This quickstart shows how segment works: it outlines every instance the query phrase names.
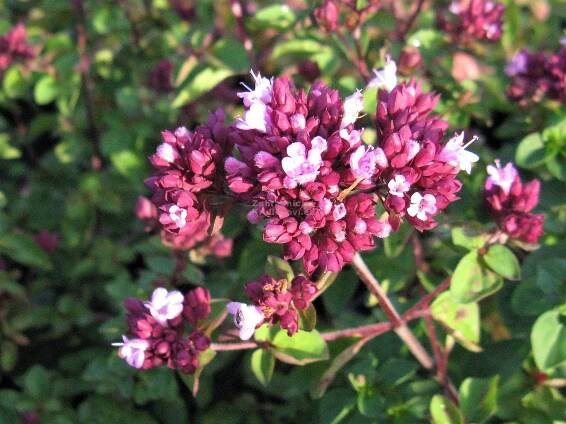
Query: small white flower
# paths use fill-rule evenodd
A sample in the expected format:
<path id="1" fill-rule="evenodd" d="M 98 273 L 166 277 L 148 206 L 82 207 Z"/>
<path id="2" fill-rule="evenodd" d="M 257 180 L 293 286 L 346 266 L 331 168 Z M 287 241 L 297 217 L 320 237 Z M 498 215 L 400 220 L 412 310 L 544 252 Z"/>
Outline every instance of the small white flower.
<path id="1" fill-rule="evenodd" d="M 344 217 L 347 213 L 345 205 L 343 203 L 339 203 L 334 206 L 333 211 L 333 219 L 337 221 Z"/>
<path id="2" fill-rule="evenodd" d="M 264 316 L 255 305 L 249 305 L 238 302 L 229 302 L 227 305 L 227 310 L 234 318 L 234 324 L 239 330 L 239 335 L 241 340 L 247 340 L 251 338 L 255 331 L 257 325 L 263 322 Z"/>
<path id="3" fill-rule="evenodd" d="M 177 151 L 171 144 L 167 143 L 162 143 L 157 147 L 156 151 L 156 155 L 161 159 L 168 163 L 172 163 L 173 162 L 179 157 L 179 153 Z"/>
<path id="4" fill-rule="evenodd" d="M 437 211 L 436 204 L 436 198 L 431 194 L 426 194 L 423 196 L 418 192 L 414 192 L 410 199 L 412 203 L 407 210 L 407 214 L 412 217 L 416 217 L 420 220 L 425 221 L 429 215 L 433 214 Z"/>
<path id="5" fill-rule="evenodd" d="M 295 129 L 304 129 L 306 125 L 306 120 L 305 118 L 302 114 L 298 113 L 291 116 L 290 119 L 291 126 Z"/>
<path id="6" fill-rule="evenodd" d="M 250 107 L 246 110 L 244 114 L 244 118 L 237 118 L 236 125 L 237 129 L 248 130 L 257 130 L 264 133 L 267 131 L 267 127 L 269 126 L 271 122 L 269 114 L 267 105 L 261 102 L 257 101 L 250 105 Z"/>
<path id="7" fill-rule="evenodd" d="M 410 189 L 411 185 L 403 175 L 397 174 L 393 179 L 389 181 L 388 186 L 390 194 L 398 197 L 403 197 L 406 192 Z"/>
<path id="8" fill-rule="evenodd" d="M 411 139 L 407 143 L 406 149 L 407 151 L 407 160 L 409 161 L 413 159 L 418 154 L 421 149 L 420 144 L 419 142 Z"/>
<path id="9" fill-rule="evenodd" d="M 347 141 L 348 141 L 349 146 L 352 147 L 356 145 L 361 141 L 361 137 L 362 131 L 354 130 L 348 132 L 348 130 L 344 128 L 340 130 L 339 134 L 341 138 Z"/>
<path id="10" fill-rule="evenodd" d="M 375 77 L 369 82 L 368 86 L 370 87 L 385 88 L 388 92 L 392 91 L 397 84 L 397 74 L 396 76 L 397 68 L 396 64 L 388 55 L 385 67 L 381 70 L 373 70 Z"/>
<path id="11" fill-rule="evenodd" d="M 501 187 L 505 194 L 509 194 L 512 185 L 518 174 L 516 169 L 512 163 L 508 163 L 503 169 L 498 158 L 495 162 L 495 166 L 491 165 L 487 165 L 487 172 L 489 176 L 486 182 L 489 185 L 495 185 Z"/>
<path id="12" fill-rule="evenodd" d="M 472 152 L 467 151 L 466 148 L 478 139 L 476 135 L 464 145 L 464 131 L 459 134 L 455 134 L 443 147 L 437 158 L 438 159 L 469 173 L 470 175 L 472 164 L 479 160 L 479 156 Z"/>
<path id="13" fill-rule="evenodd" d="M 367 230 L 367 224 L 364 219 L 358 218 L 356 221 L 356 223 L 353 231 L 357 234 L 364 234 Z"/>
<path id="14" fill-rule="evenodd" d="M 359 114 L 363 109 L 363 96 L 360 90 L 356 90 L 353 94 L 349 96 L 344 100 L 343 107 L 343 115 L 341 123 L 340 128 L 343 128 L 349 125 L 354 123 L 358 118 Z"/>
<path id="15" fill-rule="evenodd" d="M 145 358 L 145 351 L 149 348 L 149 344 L 147 340 L 139 339 L 129 339 L 125 336 L 122 336 L 123 342 L 121 343 L 112 343 L 112 346 L 120 347 L 118 354 L 121 358 L 125 360 L 131 366 L 135 368 L 142 368 Z"/>
<path id="16" fill-rule="evenodd" d="M 369 179 L 374 175 L 378 162 L 382 162 L 384 155 L 382 149 L 371 146 L 360 145 L 350 156 L 349 163 L 352 174 L 357 178 Z"/>
<path id="17" fill-rule="evenodd" d="M 242 98 L 245 106 L 249 107 L 253 104 L 258 102 L 266 104 L 270 102 L 272 97 L 272 92 L 273 78 L 270 79 L 262 77 L 260 73 L 254 74 L 253 69 L 250 73 L 254 80 L 255 86 L 253 90 L 244 83 L 241 84 L 249 91 L 241 92 L 237 93 L 238 97 Z"/>
<path id="18" fill-rule="evenodd" d="M 161 325 L 165 326 L 168 320 L 174 319 L 182 313 L 183 309 L 184 296 L 178 291 L 173 291 L 169 292 L 164 288 L 155 288 L 149 301 L 144 302 L 144 304 L 149 310 L 151 314 Z"/>
<path id="19" fill-rule="evenodd" d="M 281 162 L 282 167 L 287 176 L 284 178 L 284 184 L 286 188 L 294 188 L 298 185 L 302 185 L 315 180 L 319 172 L 319 169 L 322 164 L 322 153 L 326 151 L 327 147 L 327 143 L 325 139 L 319 136 L 317 136 L 311 140 L 311 148 L 307 153 L 306 146 L 300 142 L 291 143 L 287 148 L 287 152 L 288 156 L 283 158 Z"/>
<path id="20" fill-rule="evenodd" d="M 182 228 L 186 225 L 187 214 L 187 210 L 176 205 L 171 205 L 168 210 L 170 219 L 176 224 L 177 228 L 181 229 Z"/>

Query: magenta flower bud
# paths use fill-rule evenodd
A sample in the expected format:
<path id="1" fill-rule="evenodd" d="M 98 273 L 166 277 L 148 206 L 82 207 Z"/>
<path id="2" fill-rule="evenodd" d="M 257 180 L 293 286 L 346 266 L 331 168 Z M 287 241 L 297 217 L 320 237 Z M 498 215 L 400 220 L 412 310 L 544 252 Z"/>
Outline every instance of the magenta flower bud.
<path id="1" fill-rule="evenodd" d="M 210 302 L 211 298 L 210 292 L 206 288 L 198 287 L 185 294 L 184 302 L 183 315 L 186 320 L 194 326 L 198 323 L 198 321 L 205 318 L 210 314 L 211 310 Z"/>
<path id="2" fill-rule="evenodd" d="M 173 90 L 172 77 L 173 65 L 168 59 L 162 59 L 151 71 L 148 80 L 148 84 L 150 88 L 157 92 L 161 92 L 165 93 L 169 92 Z"/>
<path id="3" fill-rule="evenodd" d="M 138 219 L 146 221 L 151 221 L 157 219 L 157 209 L 153 203 L 150 200 L 143 196 L 139 196 L 136 203 L 134 211 Z"/>
<path id="4" fill-rule="evenodd" d="M 314 15 L 318 24 L 326 30 L 326 31 L 331 32 L 335 31 L 338 27 L 339 23 L 339 11 L 338 6 L 334 0 L 324 0 L 323 4 L 316 8 L 314 12 Z"/>
<path id="5" fill-rule="evenodd" d="M 193 344 L 196 350 L 200 352 L 204 351 L 208 349 L 210 345 L 210 339 L 203 333 L 199 331 L 194 331 L 190 334 L 189 339 Z"/>
<path id="6" fill-rule="evenodd" d="M 51 253 L 56 250 L 59 244 L 59 235 L 55 233 L 50 232 L 46 230 L 41 230 L 40 232 L 33 236 L 33 238 L 37 245 L 43 250 L 48 253 Z"/>
<path id="7" fill-rule="evenodd" d="M 417 46 L 410 45 L 403 48 L 399 57 L 398 66 L 400 73 L 404 75 L 410 75 L 414 73 L 416 69 L 420 67 L 423 62 L 421 54 Z"/>

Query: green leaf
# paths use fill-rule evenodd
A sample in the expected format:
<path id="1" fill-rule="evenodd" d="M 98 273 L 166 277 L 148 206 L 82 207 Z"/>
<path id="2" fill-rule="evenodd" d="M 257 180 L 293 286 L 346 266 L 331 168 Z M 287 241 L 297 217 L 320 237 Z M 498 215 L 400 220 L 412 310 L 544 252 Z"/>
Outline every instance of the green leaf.
<path id="1" fill-rule="evenodd" d="M 485 268 L 480 261 L 477 251 L 472 251 L 465 255 L 458 264 L 453 274 L 450 292 L 454 300 L 460 303 L 472 303 L 492 294 L 501 288 L 503 283 L 502 279 L 496 274 Z"/>
<path id="2" fill-rule="evenodd" d="M 42 365 L 35 365 L 27 371 L 23 379 L 23 385 L 27 393 L 33 398 L 37 400 L 45 400 L 51 391 L 50 377 L 47 370 Z"/>
<path id="3" fill-rule="evenodd" d="M 441 395 L 434 395 L 430 404 L 430 411 L 433 424 L 464 424 L 464 418 L 461 412 L 452 401 Z"/>
<path id="4" fill-rule="evenodd" d="M 28 84 L 21 71 L 17 66 L 11 66 L 5 73 L 3 77 L 2 84 L 4 90 L 8 98 L 15 98 L 22 97 L 26 93 Z"/>
<path id="5" fill-rule="evenodd" d="M 303 310 L 299 310 L 299 318 L 300 328 L 305 331 L 311 331 L 315 329 L 317 320 L 317 315 L 316 310 L 312 302 L 307 309 Z"/>
<path id="6" fill-rule="evenodd" d="M 545 313 L 538 318 L 533 327 L 531 334 L 531 341 L 535 362 L 538 368 L 544 371 L 548 371 L 561 365 L 566 361 L 566 315 L 561 308 L 556 308 Z"/>
<path id="7" fill-rule="evenodd" d="M 515 160 L 518 165 L 523 168 L 530 169 L 535 168 L 540 165 L 545 161 L 545 152 L 544 143 L 540 133 L 534 133 L 527 136 L 520 141 L 515 154 Z"/>
<path id="8" fill-rule="evenodd" d="M 49 257 L 31 238 L 21 234 L 5 234 L 0 237 L 0 252 L 9 256 L 15 261 L 27 266 L 40 268 L 46 270 L 52 269 L 52 266 Z"/>
<path id="9" fill-rule="evenodd" d="M 225 79 L 233 74 L 233 71 L 225 68 L 216 69 L 212 68 L 204 68 L 193 77 L 190 80 L 181 90 L 173 102 L 171 107 L 176 108 L 181 107 L 197 98 L 201 95 L 209 91 L 215 87 Z"/>
<path id="10" fill-rule="evenodd" d="M 0 159 L 9 160 L 13 159 L 17 159 L 21 157 L 21 152 L 18 148 L 14 147 L 10 144 L 8 134 L 0 134 Z"/>
<path id="11" fill-rule="evenodd" d="M 250 23 L 254 28 L 269 28 L 281 30 L 287 29 L 295 22 L 296 16 L 294 11 L 286 4 L 275 4 L 273 5 L 267 6 L 257 11 L 253 16 Z"/>
<path id="12" fill-rule="evenodd" d="M 447 329 L 449 334 L 462 344 L 465 348 L 476 352 L 482 350 L 477 344 L 480 339 L 480 321 L 479 308 L 477 303 L 460 304 L 454 301 L 449 292 L 444 292 L 437 297 L 431 305 L 430 308 L 433 317 Z"/>
<path id="13" fill-rule="evenodd" d="M 294 276 L 294 272 L 289 263 L 283 259 L 271 255 L 267 257 L 265 268 L 266 273 L 277 279 L 286 279 L 289 283 L 293 280 Z"/>
<path id="14" fill-rule="evenodd" d="M 111 161 L 118 172 L 132 180 L 139 181 L 143 178 L 143 168 L 145 164 L 145 160 L 135 152 L 130 150 L 123 150 L 112 154 L 111 155 Z"/>
<path id="15" fill-rule="evenodd" d="M 469 226 L 465 227 L 457 227 L 453 228 L 451 233 L 452 237 L 452 241 L 455 245 L 463 247 L 469 250 L 473 250 L 478 249 L 484 246 L 490 236 L 481 232 L 481 228 L 476 228 Z"/>
<path id="16" fill-rule="evenodd" d="M 288 336 L 286 330 L 281 330 L 273 337 L 271 351 L 276 358 L 283 362 L 298 365 L 303 365 L 329 359 L 329 354 L 327 344 L 318 331 L 315 330 L 308 332 L 300 330 L 292 336 Z"/>
<path id="17" fill-rule="evenodd" d="M 251 358 L 251 367 L 252 371 L 258 380 L 263 386 L 267 386 L 271 379 L 273 375 L 275 364 L 275 359 L 273 355 L 268 351 L 264 349 L 258 349 L 253 352 Z"/>
<path id="18" fill-rule="evenodd" d="M 309 38 L 293 38 L 286 41 L 279 43 L 275 46 L 271 55 L 272 59 L 278 59 L 286 55 L 291 55 L 308 57 L 326 50 L 324 46 L 316 40 Z"/>
<path id="19" fill-rule="evenodd" d="M 474 423 L 485 423 L 490 417 L 494 415 L 497 409 L 497 397 L 499 376 L 493 376 L 495 377 L 482 379 L 476 378 L 468 378 L 461 384 L 459 392 L 460 406 L 467 420 Z"/>
<path id="20" fill-rule="evenodd" d="M 374 418 L 378 418 L 384 415 L 386 403 L 384 397 L 379 393 L 372 387 L 366 387 L 358 393 L 357 404 L 359 412 L 363 415 L 367 417 Z"/>
<path id="21" fill-rule="evenodd" d="M 50 103 L 55 100 L 59 92 L 59 85 L 57 81 L 50 75 L 45 75 L 38 81 L 34 88 L 34 98 L 36 103 L 40 105 L 44 105 Z"/>
<path id="22" fill-rule="evenodd" d="M 248 72 L 250 68 L 248 57 L 245 49 L 242 43 L 232 38 L 223 38 L 214 45 L 211 52 L 225 67 L 237 72 Z"/>
<path id="23" fill-rule="evenodd" d="M 509 280 L 519 280 L 520 278 L 521 270 L 519 262 L 514 253 L 506 247 L 502 245 L 497 244 L 489 247 L 488 251 L 482 257 L 483 259 L 491 269 L 501 276 Z"/>

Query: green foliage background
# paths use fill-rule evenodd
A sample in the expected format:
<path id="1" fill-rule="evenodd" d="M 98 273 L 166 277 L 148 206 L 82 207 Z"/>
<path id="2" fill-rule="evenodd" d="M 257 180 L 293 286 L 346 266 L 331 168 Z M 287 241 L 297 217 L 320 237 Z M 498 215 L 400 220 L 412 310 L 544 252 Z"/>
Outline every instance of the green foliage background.
<path id="1" fill-rule="evenodd" d="M 462 396 L 459 409 L 443 397 L 440 387 L 417 363 L 393 333 L 372 340 L 338 374 L 323 396 L 319 381 L 339 354 L 353 345 L 354 339 L 330 343 L 330 359 L 292 368 L 261 352 L 220 352 L 204 370 L 198 396 L 193 398 L 185 381 L 167 368 L 138 373 L 120 360 L 110 346 L 124 331 L 122 300 L 129 296 L 146 297 L 155 280 L 169 281 L 177 259 L 155 236 L 148 236 L 132 211 L 150 168 L 146 158 L 156 148 L 161 130 L 181 124 L 192 127 L 218 106 L 226 110 L 229 117 L 242 112 L 234 95 L 252 65 L 241 40 L 229 1 L 198 0 L 193 21 L 182 21 L 165 0 L 84 1 L 87 47 L 83 53 L 77 40 L 81 20 L 69 0 L 7 0 L 0 4 L 0 34 L 22 20 L 39 55 L 29 67 L 15 64 L 4 72 L 0 89 L 0 423 L 17 423 L 26 411 L 36 411 L 44 423 L 313 422 L 330 423 L 385 422 L 406 423 L 515 422 L 540 424 L 566 420 L 564 386 L 566 375 L 566 267 L 564 235 L 566 231 L 566 115 L 564 107 L 548 101 L 522 109 L 506 100 L 504 65 L 518 49 L 556 50 L 566 18 L 566 7 L 558 0 L 507 1 L 503 41 L 458 48 L 434 27 L 434 10 L 444 3 L 435 1 L 420 14 L 406 42 L 419 45 L 425 62 L 414 74 L 442 96 L 438 109 L 455 129 L 466 128 L 482 136 L 482 143 L 473 149 L 482 155 L 471 176 L 465 176 L 461 200 L 450 209 L 441 226 L 422 238 L 430 271 L 417 270 L 408 227 L 364 258 L 391 295 L 399 310 L 404 311 L 454 269 L 465 276 L 473 272 L 476 243 L 467 230 L 478 222 L 489 228 L 480 193 L 486 165 L 496 158 L 516 161 L 523 176 L 542 179 L 541 212 L 547 216 L 541 249 L 520 256 L 520 270 L 513 259 L 496 270 L 504 253 L 499 252 L 489 270 L 509 278 L 484 279 L 484 299 L 454 290 L 462 305 L 446 295 L 433 304 L 434 319 L 458 334 L 448 341 L 455 344 L 448 369 Z M 287 4 L 258 1 L 256 14 L 246 18 L 245 25 L 254 45 L 252 60 L 268 75 L 290 75 L 299 87 L 311 84 L 298 71 L 298 64 L 307 59 L 317 63 L 323 80 L 346 94 L 365 86 L 348 61 L 349 51 L 340 38 L 325 33 L 312 23 L 310 13 L 316 4 L 296 0 Z M 280 254 L 279 247 L 263 243 L 259 232 L 245 223 L 245 211 L 238 210 L 229 216 L 223 233 L 236 239 L 232 258 L 189 264 L 179 285 L 182 290 L 204 283 L 215 297 L 243 299 L 242 284 L 262 272 L 268 254 Z M 372 323 L 385 318 L 348 267 L 317 304 L 319 331 Z M 387 52 L 396 57 L 405 43 L 394 39 L 395 21 L 385 7 L 366 22 L 359 37 L 369 67 L 381 67 Z M 163 57 L 173 61 L 175 90 L 164 95 L 147 87 L 147 74 Z M 475 79 L 458 80 L 453 78 L 454 52 L 469 53 L 481 71 Z M 60 246 L 50 255 L 38 248 L 31 237 L 43 229 L 59 234 Z M 90 89 L 80 71 L 81 53 L 88 58 Z M 85 93 L 90 90 L 94 121 L 89 119 Z M 376 109 L 372 93 L 366 93 L 367 113 Z M 418 336 L 425 334 L 423 324 L 412 327 Z"/>

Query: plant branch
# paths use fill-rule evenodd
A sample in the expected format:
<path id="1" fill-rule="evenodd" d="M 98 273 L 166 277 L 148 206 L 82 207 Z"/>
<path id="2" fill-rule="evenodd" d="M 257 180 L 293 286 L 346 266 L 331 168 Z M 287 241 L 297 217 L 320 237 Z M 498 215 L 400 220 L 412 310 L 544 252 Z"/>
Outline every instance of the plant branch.
<path id="1" fill-rule="evenodd" d="M 79 67 L 83 89 L 83 93 L 86 112 L 87 126 L 88 134 L 93 144 L 93 149 L 92 164 L 93 169 L 99 169 L 103 166 L 102 155 L 100 149 L 100 137 L 96 122 L 93 100 L 94 83 L 90 75 L 90 59 L 88 53 L 88 43 L 86 25 L 86 15 L 83 2 L 82 0 L 72 0 L 73 9 L 76 19 L 77 47 L 80 58 Z"/>
<path id="2" fill-rule="evenodd" d="M 244 12 L 243 1 L 237 0 L 231 0 L 231 9 L 236 21 L 236 33 L 238 37 L 242 43 L 244 47 L 249 60 L 250 64 L 252 68 L 256 68 L 257 65 L 253 49 L 253 45 L 252 41 L 247 32 L 244 21 Z"/>
<path id="3" fill-rule="evenodd" d="M 423 367 L 429 370 L 434 369 L 434 361 L 423 346 L 411 331 L 398 313 L 385 292 L 377 280 L 373 275 L 360 255 L 357 252 L 353 259 L 352 264 L 356 272 L 370 291 L 378 300 L 381 307 L 393 326 L 396 333 L 403 341 L 407 346 L 411 352 Z"/>
<path id="4" fill-rule="evenodd" d="M 400 40 L 405 40 L 406 37 L 409 32 L 413 26 L 418 16 L 422 10 L 422 8 L 424 4 L 424 0 L 418 0 L 417 6 L 416 6 L 415 10 L 409 19 L 405 27 L 399 35 Z"/>

